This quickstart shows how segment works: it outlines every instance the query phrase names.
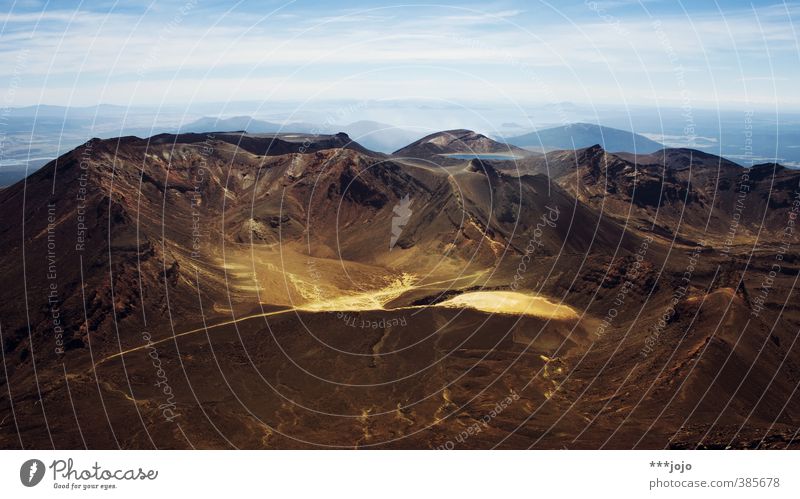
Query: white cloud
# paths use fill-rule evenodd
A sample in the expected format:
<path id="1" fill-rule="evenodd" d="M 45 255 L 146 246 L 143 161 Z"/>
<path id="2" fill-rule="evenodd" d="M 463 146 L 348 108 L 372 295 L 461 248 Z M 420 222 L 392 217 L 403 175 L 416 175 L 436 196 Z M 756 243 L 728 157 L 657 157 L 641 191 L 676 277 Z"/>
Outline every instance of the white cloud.
<path id="1" fill-rule="evenodd" d="M 0 65 L 13 66 L 20 51 L 26 50 L 19 105 L 68 96 L 77 77 L 76 100 L 89 105 L 101 94 L 106 101 L 125 100 L 137 85 L 136 100 L 142 103 L 158 102 L 169 95 L 165 85 L 173 75 L 190 88 L 214 88 L 214 93 L 240 87 L 241 100 L 261 97 L 257 82 L 286 82 L 273 98 L 295 98 L 350 74 L 349 86 L 338 88 L 344 98 L 409 88 L 434 95 L 453 93 L 477 96 L 494 87 L 521 100 L 597 100 L 610 98 L 642 102 L 657 96 L 665 101 L 680 100 L 685 89 L 695 102 L 732 101 L 776 101 L 798 104 L 799 96 L 787 93 L 771 95 L 761 87 L 745 88 L 746 83 L 798 80 L 796 38 L 783 7 L 759 7 L 757 14 L 748 9 L 727 13 L 723 23 L 719 15 L 661 17 L 660 27 L 677 59 L 671 58 L 654 34 L 653 21 L 644 17 L 619 19 L 626 36 L 607 21 L 589 12 L 573 21 L 535 23 L 520 10 L 498 8 L 486 15 L 466 9 L 417 9 L 412 17 L 407 9 L 377 9 L 295 20 L 295 13 L 282 11 L 267 19 L 236 12 L 224 17 L 202 19 L 200 11 L 174 22 L 178 6 L 149 15 L 46 12 L 35 33 L 30 30 L 41 14 L 5 14 L 12 29 L 0 35 L 6 49 L 0 52 Z M 400 70 L 388 70 L 395 82 L 382 81 L 372 69 L 409 67 L 407 82 Z M 536 95 L 538 80 L 553 90 L 553 96 Z M 775 58 L 775 76 L 767 72 L 766 50 Z M 429 66 L 428 79 L 420 68 L 421 64 Z M 686 87 L 679 86 L 678 69 Z"/>

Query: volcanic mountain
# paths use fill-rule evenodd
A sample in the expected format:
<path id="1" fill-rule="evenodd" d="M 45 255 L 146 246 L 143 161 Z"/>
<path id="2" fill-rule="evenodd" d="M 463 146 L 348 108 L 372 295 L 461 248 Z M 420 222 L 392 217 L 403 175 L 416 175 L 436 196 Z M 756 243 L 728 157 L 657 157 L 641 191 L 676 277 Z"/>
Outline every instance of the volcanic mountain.
<path id="1" fill-rule="evenodd" d="M 544 156 L 526 158 L 515 163 L 505 162 L 501 167 L 503 171 L 546 174 L 567 191 L 596 209 L 607 213 L 622 223 L 626 222 L 638 227 L 646 227 L 670 239 L 714 242 L 719 245 L 752 245 L 759 233 L 771 232 L 766 242 L 779 238 L 794 205 L 793 195 L 797 186 L 798 172 L 775 164 L 764 164 L 746 168 L 723 158 L 699 151 L 687 149 L 664 149 L 648 155 L 635 155 L 628 153 L 609 153 L 598 145 L 574 151 L 552 151 Z"/>
<path id="2" fill-rule="evenodd" d="M 432 168 L 420 158 L 459 152 L 498 153 L 503 146 L 471 131 L 437 133 L 388 156 L 366 149 L 345 135 L 205 133 L 90 141 L 0 193 L 0 267 L 7 279 L 0 293 L 2 354 L 0 447 L 8 448 L 318 448 L 322 447 L 449 448 L 767 446 L 793 446 L 800 405 L 795 388 L 800 381 L 800 358 L 794 336 L 800 317 L 789 296 L 798 270 L 794 235 L 778 229 L 794 214 L 798 174 L 775 165 L 748 170 L 685 150 L 648 156 L 612 155 L 596 147 L 513 162 L 454 158 Z M 730 245 L 724 210 L 744 172 L 750 191 Z M 752 248 L 739 230 L 753 230 L 759 217 L 772 219 Z M 678 224 L 656 229 L 662 216 L 678 217 L 681 209 L 692 212 Z M 460 435 L 472 424 L 482 425 L 468 439 Z M 711 181 L 717 183 L 720 201 L 712 198 Z"/>
<path id="3" fill-rule="evenodd" d="M 573 123 L 567 125 L 544 129 L 506 139 L 509 144 L 533 150 L 545 152 L 555 150 L 581 149 L 596 144 L 601 144 L 604 149 L 611 151 L 634 151 L 640 154 L 652 153 L 664 148 L 664 146 L 642 135 L 633 132 L 587 123 Z"/>
<path id="4" fill-rule="evenodd" d="M 448 155 L 463 155 L 476 156 L 488 154 L 506 156 L 510 158 L 527 156 L 531 153 L 517 147 L 495 141 L 481 134 L 469 130 L 457 129 L 430 134 L 394 152 L 393 156 L 403 158 L 412 158 L 438 162 L 446 160 Z"/>

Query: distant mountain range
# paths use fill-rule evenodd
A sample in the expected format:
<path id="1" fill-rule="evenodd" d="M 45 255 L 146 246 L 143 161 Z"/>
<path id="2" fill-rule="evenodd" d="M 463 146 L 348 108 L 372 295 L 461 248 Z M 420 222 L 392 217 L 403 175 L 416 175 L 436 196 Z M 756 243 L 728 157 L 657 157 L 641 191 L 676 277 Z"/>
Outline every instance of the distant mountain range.
<path id="1" fill-rule="evenodd" d="M 586 123 L 576 123 L 568 125 L 544 129 L 505 139 L 509 144 L 530 149 L 543 151 L 579 149 L 599 144 L 606 150 L 616 152 L 635 152 L 641 154 L 651 153 L 664 148 L 664 145 L 636 133 L 609 127 Z"/>
<path id="2" fill-rule="evenodd" d="M 299 122 L 282 124 L 255 119 L 249 116 L 238 116 L 229 118 L 204 117 L 182 126 L 180 131 L 198 133 L 221 131 L 245 131 L 249 133 L 305 133 L 321 135 L 344 132 L 367 148 L 375 151 L 387 153 L 399 148 L 419 138 L 420 134 L 406 129 L 378 122 L 365 120 L 354 122 L 347 125 L 317 125 L 310 123 Z"/>
<path id="3" fill-rule="evenodd" d="M 504 144 L 468 130 L 460 129 L 438 132 L 419 138 L 419 134 L 409 130 L 382 123 L 364 120 L 345 125 L 328 125 L 324 126 L 300 122 L 283 124 L 255 119 L 249 116 L 238 116 L 227 118 L 204 117 L 180 127 L 181 132 L 202 133 L 220 131 L 245 131 L 249 133 L 285 133 L 292 132 L 318 134 L 327 134 L 343 132 L 369 149 L 386 153 L 394 151 L 402 155 L 401 150 L 420 152 L 423 148 L 430 154 L 443 154 L 455 152 L 447 149 L 457 142 L 465 152 L 527 155 L 521 148 L 533 150 L 566 150 L 600 144 L 605 150 L 646 154 L 665 148 L 662 144 L 635 133 L 613 128 L 585 123 L 577 123 L 559 127 L 545 129 L 506 139 Z"/>
<path id="4" fill-rule="evenodd" d="M 299 123 L 293 123 L 290 131 L 282 124 L 265 121 L 255 119 L 249 116 L 236 116 L 228 118 L 204 117 L 180 126 L 180 132 L 185 133 L 228 132 L 239 131 L 245 131 L 249 133 L 261 133 L 296 132 L 310 132 L 313 127 L 311 124 Z"/>
<path id="5" fill-rule="evenodd" d="M 461 129 L 433 133 L 421 139 L 429 130 L 394 125 L 370 120 L 361 120 L 346 124 L 316 124 L 310 121 L 284 122 L 257 119 L 245 114 L 224 118 L 209 116 L 187 119 L 184 114 L 173 109 L 160 113 L 148 108 L 129 108 L 111 105 L 72 107 L 42 105 L 9 109 L 5 121 L 0 127 L 3 136 L 0 163 L 0 187 L 9 185 L 23 178 L 54 158 L 94 137 L 107 138 L 122 136 L 148 137 L 161 133 L 199 133 L 245 131 L 251 134 L 266 133 L 302 133 L 314 135 L 330 135 L 342 132 L 369 150 L 387 154 L 394 152 L 444 160 L 442 155 L 463 153 L 497 154 L 521 157 L 535 153 L 589 147 L 598 143 L 605 151 L 649 154 L 667 147 L 639 133 L 600 125 L 580 123 L 544 129 L 519 135 L 497 138 L 490 145 L 488 136 Z M 788 159 L 779 161 L 789 167 L 798 166 L 800 150 L 792 136 L 794 132 L 790 126 L 778 137 L 761 130 L 753 132 L 753 149 L 749 156 L 739 146 L 735 136 L 726 132 L 729 138 L 713 151 L 707 146 L 692 147 L 717 154 L 745 165 L 774 161 L 771 156 L 778 155 Z M 515 126 L 504 128 L 522 130 L 521 126 L 514 123 L 504 123 Z M 449 134 L 454 140 L 447 140 L 441 133 Z M 675 143 L 664 136 L 672 148 Z"/>

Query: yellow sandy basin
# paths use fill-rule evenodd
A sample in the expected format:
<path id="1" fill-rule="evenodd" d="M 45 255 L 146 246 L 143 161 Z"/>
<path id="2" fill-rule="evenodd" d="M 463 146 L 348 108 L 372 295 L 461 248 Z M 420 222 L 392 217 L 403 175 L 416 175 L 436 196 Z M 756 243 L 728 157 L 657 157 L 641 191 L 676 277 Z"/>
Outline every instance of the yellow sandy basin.
<path id="1" fill-rule="evenodd" d="M 438 304 L 438 306 L 453 308 L 471 308 L 486 312 L 519 315 L 526 315 L 554 319 L 578 319 L 578 314 L 574 309 L 568 306 L 554 303 L 540 296 L 529 295 L 517 292 L 499 291 L 479 291 L 465 293 L 452 298 Z"/>
<path id="2" fill-rule="evenodd" d="M 313 311 L 360 311 L 383 310 L 386 303 L 390 302 L 409 290 L 414 289 L 415 276 L 404 272 L 400 277 L 386 284 L 383 288 L 373 291 L 353 293 L 327 297 L 324 292 L 307 296 L 315 299 L 295 308 L 300 310 Z"/>

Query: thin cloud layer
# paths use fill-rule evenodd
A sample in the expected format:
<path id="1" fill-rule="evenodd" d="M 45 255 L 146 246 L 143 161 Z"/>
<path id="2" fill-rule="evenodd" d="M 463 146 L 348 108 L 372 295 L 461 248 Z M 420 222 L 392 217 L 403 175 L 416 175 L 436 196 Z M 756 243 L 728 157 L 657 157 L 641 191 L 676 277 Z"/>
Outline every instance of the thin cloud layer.
<path id="1" fill-rule="evenodd" d="M 793 84 L 800 68 L 794 23 L 799 6 L 787 4 L 725 7 L 626 2 L 575 2 L 566 6 L 515 2 L 469 8 L 452 6 L 360 8 L 355 2 L 340 10 L 312 2 L 275 3 L 266 7 L 243 2 L 222 9 L 191 0 L 161 4 L 110 4 L 94 9 L 66 10 L 60 5 L 13 7 L 0 18 L 0 37 L 3 41 L 0 64 L 17 70 L 20 80 L 12 105 L 64 102 L 82 106 L 103 103 L 150 105 L 165 102 L 244 100 L 304 100 L 310 97 L 348 99 L 393 96 L 516 101 L 522 103 L 570 100 L 590 103 L 610 99 L 630 104 L 659 102 L 676 105 L 689 94 L 694 103 L 800 106 Z M 548 99 L 541 97 L 538 82 L 555 89 Z"/>

